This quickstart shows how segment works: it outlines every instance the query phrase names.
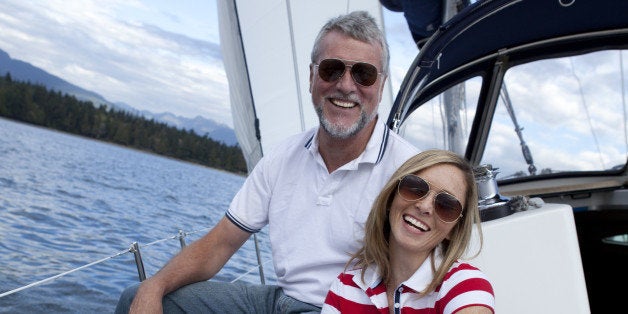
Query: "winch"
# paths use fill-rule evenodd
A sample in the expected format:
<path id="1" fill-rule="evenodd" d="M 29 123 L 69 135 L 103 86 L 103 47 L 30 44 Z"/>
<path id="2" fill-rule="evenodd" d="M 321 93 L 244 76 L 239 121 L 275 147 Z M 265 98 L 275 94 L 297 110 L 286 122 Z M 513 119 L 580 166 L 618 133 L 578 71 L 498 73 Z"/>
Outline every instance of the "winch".
<path id="1" fill-rule="evenodd" d="M 481 221 L 487 221 L 507 216 L 515 212 L 511 207 L 509 203 L 509 199 L 499 195 L 497 183 L 495 178 L 498 173 L 498 168 L 494 168 L 489 164 L 485 164 L 474 167 L 474 175 L 478 190 L 478 204 Z"/>

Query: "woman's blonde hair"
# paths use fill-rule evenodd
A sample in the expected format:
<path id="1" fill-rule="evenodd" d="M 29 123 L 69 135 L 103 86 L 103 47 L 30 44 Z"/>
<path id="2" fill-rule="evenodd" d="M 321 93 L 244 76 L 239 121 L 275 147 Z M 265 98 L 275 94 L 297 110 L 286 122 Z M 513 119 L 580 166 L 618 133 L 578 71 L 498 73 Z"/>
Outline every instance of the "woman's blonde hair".
<path id="1" fill-rule="evenodd" d="M 383 280 L 387 281 L 391 273 L 391 266 L 389 260 L 389 238 L 390 234 L 389 209 L 397 190 L 398 181 L 407 174 L 415 174 L 424 169 L 440 164 L 447 164 L 455 166 L 463 172 L 466 189 L 465 202 L 466 206 L 463 210 L 463 216 L 456 221 L 448 239 L 444 239 L 440 245 L 442 250 L 443 260 L 440 266 L 436 269 L 434 263 L 434 256 L 436 248 L 431 252 L 432 268 L 434 272 L 433 280 L 421 293 L 425 294 L 434 291 L 442 281 L 445 275 L 454 262 L 464 255 L 470 243 L 473 226 L 477 228 L 479 239 L 479 248 L 475 256 L 480 252 L 482 245 L 482 237 L 478 204 L 477 189 L 472 166 L 462 157 L 450 151 L 433 149 L 421 152 L 408 160 L 396 170 L 375 200 L 365 226 L 364 246 L 350 258 L 346 268 L 352 265 L 357 269 L 362 268 L 361 277 L 363 282 L 367 266 L 374 264 L 378 267 Z"/>

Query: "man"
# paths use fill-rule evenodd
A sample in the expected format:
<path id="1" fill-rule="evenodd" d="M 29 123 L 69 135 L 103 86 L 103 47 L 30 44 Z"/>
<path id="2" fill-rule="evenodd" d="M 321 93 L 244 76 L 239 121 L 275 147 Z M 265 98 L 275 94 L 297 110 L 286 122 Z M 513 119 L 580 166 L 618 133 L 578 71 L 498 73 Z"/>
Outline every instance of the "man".
<path id="1" fill-rule="evenodd" d="M 320 126 L 304 133 L 290 137 L 259 162 L 233 200 L 224 218 L 206 235 L 185 248 L 154 276 L 144 281 L 136 292 L 137 286 L 125 290 L 116 309 L 116 313 L 125 313 L 131 303 L 131 312 L 156 312 L 163 311 L 251 313 L 319 312 L 331 283 L 342 270 L 351 253 L 358 249 L 363 235 L 363 226 L 374 199 L 395 169 L 418 151 L 410 144 L 388 130 L 382 121 L 378 121 L 377 111 L 387 75 L 389 56 L 386 42 L 374 19 L 365 12 L 356 12 L 329 20 L 315 40 L 310 68 L 310 93 L 320 121 Z M 269 234 L 278 286 L 238 284 L 209 281 L 252 234 L 265 226 L 269 225 Z"/>

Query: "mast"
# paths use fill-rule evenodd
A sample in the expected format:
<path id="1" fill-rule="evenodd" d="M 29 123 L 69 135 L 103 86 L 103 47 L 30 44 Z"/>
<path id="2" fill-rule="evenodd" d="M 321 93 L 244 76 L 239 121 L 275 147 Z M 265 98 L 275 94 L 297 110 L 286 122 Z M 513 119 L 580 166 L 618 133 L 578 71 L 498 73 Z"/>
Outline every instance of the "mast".
<path id="1" fill-rule="evenodd" d="M 465 88 L 464 84 L 459 84 L 446 91 L 443 95 L 447 127 L 446 128 L 446 142 L 449 150 L 458 154 L 464 155 L 464 151 L 462 119 L 460 115 L 465 101 Z M 468 0 L 444 0 L 443 17 L 443 24 L 450 19 L 468 4 Z"/>

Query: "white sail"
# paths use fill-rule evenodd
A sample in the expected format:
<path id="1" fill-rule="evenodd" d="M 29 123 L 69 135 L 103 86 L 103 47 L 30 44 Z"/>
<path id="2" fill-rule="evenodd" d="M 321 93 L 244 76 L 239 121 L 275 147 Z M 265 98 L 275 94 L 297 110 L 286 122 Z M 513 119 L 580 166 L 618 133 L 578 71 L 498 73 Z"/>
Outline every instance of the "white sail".
<path id="1" fill-rule="evenodd" d="M 250 171 L 264 153 L 268 153 L 277 143 L 288 136 L 308 129 L 318 124 L 318 120 L 314 111 L 309 90 L 309 74 L 310 55 L 314 40 L 319 30 L 329 18 L 355 10 L 365 10 L 374 16 L 383 30 L 382 10 L 378 0 L 341 1 L 337 0 L 299 1 L 280 0 L 270 1 L 218 0 L 221 43 L 225 67 L 229 83 L 231 106 L 236 134 Z M 388 79 L 379 111 L 381 119 L 385 119 L 392 105 L 392 94 L 390 81 Z M 259 138 L 255 129 L 259 124 Z"/>

